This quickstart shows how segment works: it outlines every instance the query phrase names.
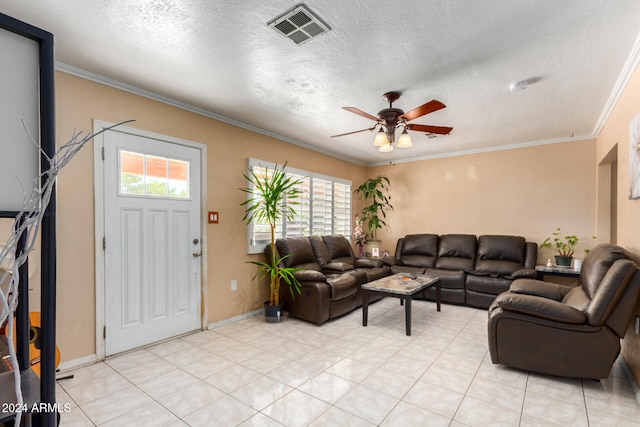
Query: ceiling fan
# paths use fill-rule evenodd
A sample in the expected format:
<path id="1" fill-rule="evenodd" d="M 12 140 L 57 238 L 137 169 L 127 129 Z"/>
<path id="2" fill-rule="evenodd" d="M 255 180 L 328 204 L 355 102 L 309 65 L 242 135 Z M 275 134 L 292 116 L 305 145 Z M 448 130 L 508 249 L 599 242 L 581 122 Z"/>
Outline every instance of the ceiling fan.
<path id="1" fill-rule="evenodd" d="M 380 151 L 385 152 L 393 151 L 393 145 L 395 138 L 395 130 L 400 127 L 404 128 L 398 140 L 397 146 L 401 148 L 409 147 L 413 145 L 407 130 L 424 132 L 430 135 L 436 134 L 447 135 L 452 131 L 452 127 L 437 126 L 418 124 L 411 124 L 407 122 L 446 107 L 442 102 L 435 100 L 430 101 L 405 113 L 402 109 L 393 108 L 392 104 L 401 97 L 401 93 L 393 91 L 383 94 L 383 100 L 389 103 L 389 107 L 379 111 L 377 117 L 367 113 L 354 107 L 341 107 L 346 110 L 377 122 L 373 127 L 331 136 L 338 137 L 353 134 L 365 131 L 372 131 L 379 127 L 379 129 L 374 141 L 374 145 L 378 146 Z"/>

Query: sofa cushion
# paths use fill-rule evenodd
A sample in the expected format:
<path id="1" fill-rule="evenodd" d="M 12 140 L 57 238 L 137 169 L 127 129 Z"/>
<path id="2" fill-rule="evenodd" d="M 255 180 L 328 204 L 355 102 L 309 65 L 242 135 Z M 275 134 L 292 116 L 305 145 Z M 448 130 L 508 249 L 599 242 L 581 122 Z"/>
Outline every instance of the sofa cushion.
<path id="1" fill-rule="evenodd" d="M 288 254 L 292 254 L 283 260 L 284 267 L 294 267 L 315 270 L 320 270 L 320 266 L 316 261 L 313 250 L 307 237 L 291 237 L 293 238 L 279 239 L 276 240 L 276 247 L 280 257 L 282 257 Z"/>
<path id="2" fill-rule="evenodd" d="M 467 275 L 465 283 L 466 290 L 473 291 L 485 294 L 497 295 L 508 290 L 512 282 L 511 280 L 487 276 Z"/>
<path id="3" fill-rule="evenodd" d="M 399 258 L 403 265 L 415 267 L 434 267 L 438 251 L 438 244 L 439 236 L 434 234 L 415 234 L 405 236 L 401 253 Z"/>
<path id="4" fill-rule="evenodd" d="M 478 252 L 475 267 L 475 271 L 488 274 L 494 277 L 505 277 L 510 276 L 516 271 L 520 269 L 524 266 L 525 252 L 525 238 L 518 236 L 506 236 L 486 235 L 478 237 Z"/>
<path id="5" fill-rule="evenodd" d="M 614 309 L 626 289 L 626 288 L 637 271 L 637 267 L 632 260 L 621 259 L 614 262 L 598 287 L 589 304 L 586 311 L 587 316 L 591 325 L 598 326 L 604 324 Z"/>
<path id="6" fill-rule="evenodd" d="M 345 272 L 354 269 L 354 260 L 355 260 L 351 246 L 348 240 L 343 235 L 331 235 L 329 236 L 313 236 L 309 237 L 314 254 L 323 271 L 330 272 Z"/>
<path id="7" fill-rule="evenodd" d="M 425 270 L 428 273 L 432 273 L 440 277 L 441 281 L 441 289 L 464 289 L 465 281 L 465 275 L 464 271 L 460 270 L 456 270 L 432 269 L 430 268 Z"/>
<path id="8" fill-rule="evenodd" d="M 583 262 L 580 275 L 580 281 L 588 297 L 593 298 L 603 278 L 615 261 L 619 259 L 632 259 L 628 251 L 621 247 L 609 244 L 603 244 L 597 246 L 588 253 Z"/>
<path id="9" fill-rule="evenodd" d="M 525 255 L 525 239 L 519 236 L 486 235 L 478 237 L 478 252 L 477 256 L 478 260 L 499 260 L 515 262 L 523 266 Z"/>
<path id="10" fill-rule="evenodd" d="M 569 305 L 575 308 L 584 312 L 589 304 L 590 300 L 580 285 L 569 290 L 562 300 L 562 303 Z"/>
<path id="11" fill-rule="evenodd" d="M 314 256 L 316 261 L 321 268 L 325 266 L 331 259 L 331 258 L 322 238 L 319 236 L 310 236 L 306 239 L 308 239 L 310 243 L 310 247 L 312 248 L 312 253 Z"/>
<path id="12" fill-rule="evenodd" d="M 328 272 L 346 272 L 354 269 L 354 265 L 351 261 L 351 259 L 345 258 L 341 258 L 336 260 L 332 260 L 323 266 L 322 270 Z"/>
<path id="13" fill-rule="evenodd" d="M 440 269 L 468 271 L 473 270 L 477 247 L 477 240 L 475 235 L 451 234 L 440 236 L 439 243 L 438 256 L 435 267 Z"/>
<path id="14" fill-rule="evenodd" d="M 342 235 L 327 235 L 321 237 L 327 249 L 330 259 L 345 258 L 354 258 L 354 254 L 350 242 Z"/>

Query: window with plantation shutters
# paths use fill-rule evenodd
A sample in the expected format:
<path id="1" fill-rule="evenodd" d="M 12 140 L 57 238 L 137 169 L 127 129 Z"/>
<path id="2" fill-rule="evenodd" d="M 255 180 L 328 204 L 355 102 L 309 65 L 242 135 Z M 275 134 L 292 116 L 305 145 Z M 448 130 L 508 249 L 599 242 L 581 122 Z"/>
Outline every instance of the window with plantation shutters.
<path id="1" fill-rule="evenodd" d="M 351 235 L 351 181 L 297 169 L 287 166 L 286 173 L 300 180 L 300 194 L 295 203 L 291 205 L 296 212 L 295 219 L 283 219 L 277 228 L 276 238 L 333 234 L 342 234 L 349 239 Z M 270 241 L 270 233 L 268 224 L 253 222 L 247 225 L 248 247 L 248 253 L 260 253 Z M 267 170 L 272 170 L 276 165 L 272 163 L 249 158 L 247 167 L 259 176 Z"/>
<path id="2" fill-rule="evenodd" d="M 333 225 L 332 234 L 341 234 L 348 237 L 350 240 L 351 232 L 351 226 L 352 222 L 351 217 L 351 185 L 340 182 L 333 182 Z"/>

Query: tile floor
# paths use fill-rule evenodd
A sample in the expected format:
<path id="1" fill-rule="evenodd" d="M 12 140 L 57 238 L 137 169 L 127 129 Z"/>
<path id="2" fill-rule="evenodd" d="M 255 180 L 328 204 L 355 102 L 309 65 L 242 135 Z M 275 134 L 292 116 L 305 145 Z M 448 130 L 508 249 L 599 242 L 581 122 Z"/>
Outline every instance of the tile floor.
<path id="1" fill-rule="evenodd" d="M 62 415 L 62 426 L 372 426 L 640 426 L 640 407 L 620 367 L 616 365 L 610 377 L 602 382 L 547 377 L 493 365 L 488 354 L 486 331 L 487 311 L 443 304 L 441 313 L 436 312 L 434 303 L 420 301 L 413 304 L 413 335 L 405 336 L 404 310 L 395 298 L 387 298 L 370 306 L 369 327 L 362 327 L 361 309 L 320 327 L 291 318 L 280 324 L 267 324 L 258 316 L 211 330 L 193 334 L 117 357 L 73 372 L 75 378 L 58 381 L 57 394 L 60 403 L 70 403 L 71 411 Z"/>

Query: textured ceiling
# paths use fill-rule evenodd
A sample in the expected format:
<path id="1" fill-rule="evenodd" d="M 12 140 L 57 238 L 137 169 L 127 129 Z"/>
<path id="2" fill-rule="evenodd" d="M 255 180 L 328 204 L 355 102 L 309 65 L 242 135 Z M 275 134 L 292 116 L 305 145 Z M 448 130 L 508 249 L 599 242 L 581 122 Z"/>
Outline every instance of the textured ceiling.
<path id="1" fill-rule="evenodd" d="M 0 0 L 0 12 L 54 33 L 58 67 L 83 70 L 143 89 L 316 149 L 368 165 L 441 156 L 592 136 L 596 133 L 624 77 L 625 70 L 637 63 L 640 22 L 640 3 L 636 0 L 553 0 L 381 1 L 316 0 L 305 4 L 332 28 L 330 32 L 299 46 L 268 28 L 267 23 L 297 5 L 299 1 L 253 0 L 221 1 L 207 0 Z M 452 134 L 431 139 L 420 133 L 412 132 L 413 147 L 382 154 L 372 145 L 373 135 L 370 131 L 333 139 L 331 135 L 372 127 L 374 122 L 341 109 L 350 105 L 373 115 L 386 106 L 381 94 L 395 89 L 403 94 L 393 106 L 407 111 L 435 98 L 448 107 L 411 122 L 454 127 Z M 511 93 L 510 83 L 529 80 L 528 89 Z"/>

